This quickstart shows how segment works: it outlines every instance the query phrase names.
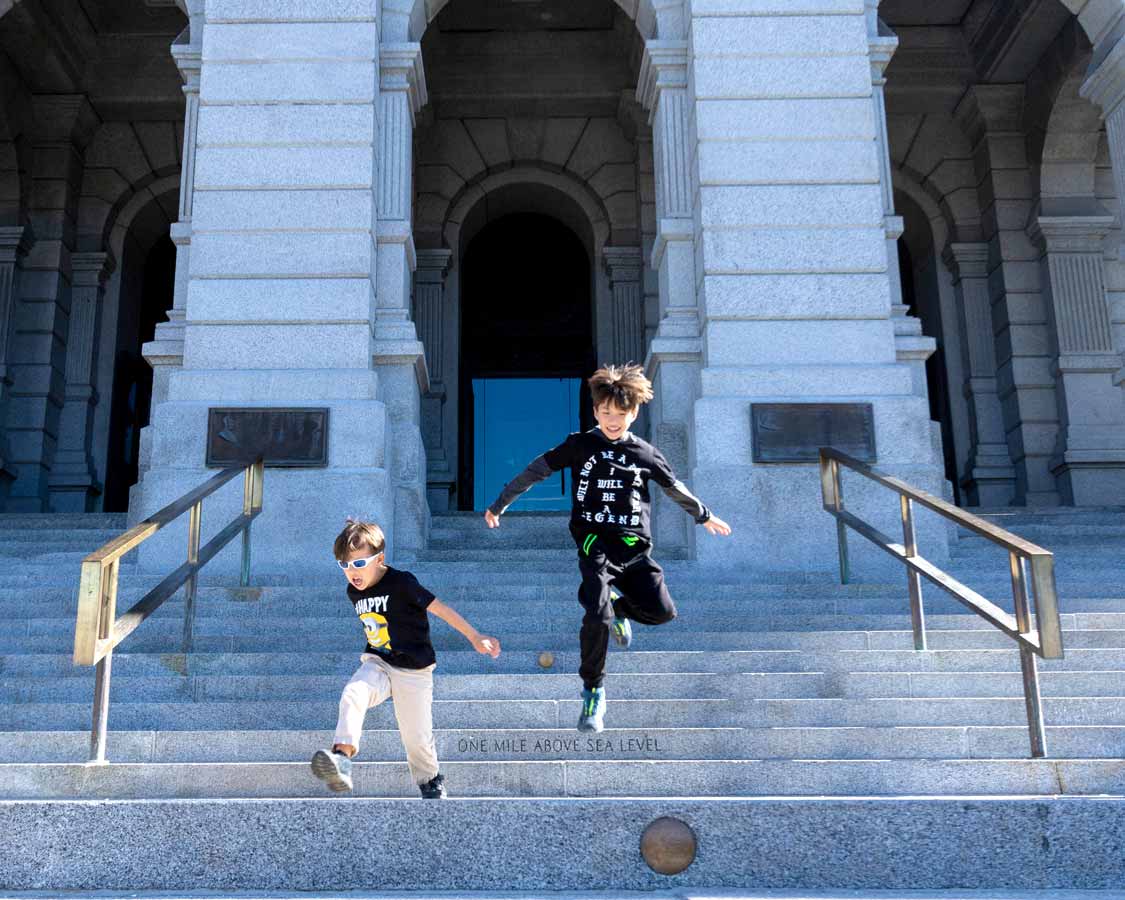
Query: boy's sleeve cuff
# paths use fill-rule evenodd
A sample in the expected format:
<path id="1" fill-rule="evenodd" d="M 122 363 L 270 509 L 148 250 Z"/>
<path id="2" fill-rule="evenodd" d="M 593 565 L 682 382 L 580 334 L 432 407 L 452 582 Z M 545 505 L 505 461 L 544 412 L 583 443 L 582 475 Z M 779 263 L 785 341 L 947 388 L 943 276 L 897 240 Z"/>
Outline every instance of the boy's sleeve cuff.
<path id="1" fill-rule="evenodd" d="M 704 511 L 700 516 L 696 517 L 695 522 L 700 525 L 704 524 L 711 519 L 711 514 L 710 510 L 704 507 Z"/>

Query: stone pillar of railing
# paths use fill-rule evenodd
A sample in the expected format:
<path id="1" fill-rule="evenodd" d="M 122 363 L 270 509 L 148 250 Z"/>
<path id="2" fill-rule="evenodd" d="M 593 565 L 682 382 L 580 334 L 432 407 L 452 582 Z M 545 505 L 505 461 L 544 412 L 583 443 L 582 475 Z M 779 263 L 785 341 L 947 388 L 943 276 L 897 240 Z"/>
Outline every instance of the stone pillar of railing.
<path id="1" fill-rule="evenodd" d="M 190 42 L 190 27 L 172 44 L 171 52 L 184 82 L 185 111 L 178 221 L 171 226 L 170 236 L 177 249 L 173 304 L 166 322 L 157 323 L 153 340 L 143 345 L 142 354 L 153 371 L 152 408 L 156 407 L 167 399 L 171 369 L 182 367 L 183 359 L 187 297 L 190 279 L 190 261 L 199 111 L 200 80 L 202 64 L 201 45 Z M 141 433 L 138 461 L 141 477 L 149 467 L 152 449 L 152 427 L 145 427 Z M 130 503 L 131 510 L 140 506 Z"/>
<path id="2" fill-rule="evenodd" d="M 431 512 L 449 511 L 456 480 L 446 443 L 453 435 L 448 434 L 445 425 L 447 390 L 445 382 L 445 359 L 447 350 L 445 336 L 445 282 L 452 260 L 452 251 L 445 249 L 430 249 L 417 251 L 417 266 L 414 276 L 414 317 L 425 350 L 430 389 L 422 396 L 422 431 L 427 460 L 427 493 Z"/>
<path id="3" fill-rule="evenodd" d="M 92 412 L 98 398 L 93 384 L 101 307 L 105 284 L 114 267 L 113 259 L 105 252 L 74 253 L 71 258 L 72 274 L 71 303 L 65 372 L 66 383 L 57 450 L 48 480 L 51 511 L 60 512 L 87 512 L 92 510 L 102 488 L 96 479 L 91 453 Z"/>
<path id="4" fill-rule="evenodd" d="M 377 196 L 377 260 L 373 360 L 379 374 L 380 394 L 386 405 L 391 427 L 388 444 L 394 489 L 394 547 L 410 552 L 423 548 L 428 538 L 430 514 L 426 494 L 427 464 L 421 429 L 421 397 L 429 388 L 426 354 L 411 317 L 411 281 L 417 263 L 412 230 L 413 174 L 413 139 L 416 113 L 427 100 L 420 43 L 380 45 L 379 142 Z"/>
<path id="5" fill-rule="evenodd" d="M 702 353 L 695 267 L 694 178 L 687 71 L 688 51 L 686 41 L 646 41 L 638 85 L 638 99 L 648 111 L 652 130 L 655 177 L 657 230 L 651 263 L 659 282 L 659 322 L 646 359 L 646 368 L 656 388 L 656 398 L 650 406 L 650 434 L 682 478 L 688 478 L 692 463 L 691 428 L 698 391 Z M 693 548 L 693 524 L 663 496 L 656 498 L 655 531 L 658 543 L 674 554 L 691 555 Z"/>
<path id="6" fill-rule="evenodd" d="M 15 479 L 15 472 L 7 466 L 8 452 L 6 429 L 8 393 L 12 383 L 9 371 L 12 323 L 19 289 L 18 271 L 21 259 L 29 250 L 32 242 L 28 228 L 24 226 L 0 227 L 0 509 L 6 499 L 11 482 Z"/>
<path id="7" fill-rule="evenodd" d="M 603 249 L 603 259 L 609 279 L 612 293 L 613 325 L 613 361 L 618 364 L 642 361 L 642 352 L 644 340 L 644 318 L 642 280 L 642 257 L 640 247 L 608 247 Z"/>
<path id="8" fill-rule="evenodd" d="M 1003 416 L 997 388 L 997 365 L 988 278 L 989 268 L 989 246 L 985 243 L 952 243 L 945 250 L 944 261 L 952 273 L 960 316 L 966 377 L 963 389 L 969 405 L 971 444 L 967 471 L 962 483 L 970 506 L 1005 506 L 1014 502 L 1016 476 L 1005 434 Z"/>
<path id="9" fill-rule="evenodd" d="M 1115 223 L 1112 216 L 1040 216 L 1031 233 L 1045 245 L 1050 282 L 1050 317 L 1057 344 L 1056 389 L 1059 417 L 1059 435 L 1050 465 L 1065 503 L 1077 505 L 1125 505 L 1125 395 L 1113 379 L 1122 367 L 1122 356 L 1115 351 L 1104 278 L 1103 242 Z"/>

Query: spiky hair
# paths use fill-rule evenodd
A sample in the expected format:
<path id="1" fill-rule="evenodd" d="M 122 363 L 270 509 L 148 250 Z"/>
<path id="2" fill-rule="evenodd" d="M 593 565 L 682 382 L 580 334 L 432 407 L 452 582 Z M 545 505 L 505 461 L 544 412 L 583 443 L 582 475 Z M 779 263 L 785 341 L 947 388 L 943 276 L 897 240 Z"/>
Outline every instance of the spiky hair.
<path id="1" fill-rule="evenodd" d="M 625 411 L 631 411 L 652 400 L 654 396 L 651 383 L 644 373 L 643 367 L 633 363 L 620 366 L 612 365 L 603 365 L 588 380 L 594 406 L 599 407 L 608 401 Z"/>
<path id="2" fill-rule="evenodd" d="M 350 553 L 367 547 L 371 548 L 373 554 L 382 553 L 385 547 L 385 537 L 383 531 L 377 524 L 348 518 L 344 528 L 335 540 L 333 550 L 336 558 L 342 560 Z"/>

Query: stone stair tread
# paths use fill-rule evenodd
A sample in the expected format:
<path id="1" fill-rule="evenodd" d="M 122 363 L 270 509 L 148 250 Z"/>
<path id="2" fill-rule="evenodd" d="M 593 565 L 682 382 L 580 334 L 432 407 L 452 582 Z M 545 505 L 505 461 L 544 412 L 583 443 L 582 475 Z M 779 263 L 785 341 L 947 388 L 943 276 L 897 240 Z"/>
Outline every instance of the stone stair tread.
<path id="1" fill-rule="evenodd" d="M 1120 759 L 1064 760 L 959 760 L 937 759 L 828 760 L 634 760 L 614 758 L 612 750 L 600 760 L 447 762 L 442 765 L 452 792 L 462 797 L 509 797 L 788 796 L 1015 795 L 1125 796 L 1125 761 Z M 279 763 L 127 763 L 92 766 L 68 763 L 0 763 L 0 796 L 4 799 L 111 799 L 171 797 L 325 797 L 328 792 L 303 762 Z M 416 797 L 405 762 L 358 762 L 354 764 L 355 797 Z"/>

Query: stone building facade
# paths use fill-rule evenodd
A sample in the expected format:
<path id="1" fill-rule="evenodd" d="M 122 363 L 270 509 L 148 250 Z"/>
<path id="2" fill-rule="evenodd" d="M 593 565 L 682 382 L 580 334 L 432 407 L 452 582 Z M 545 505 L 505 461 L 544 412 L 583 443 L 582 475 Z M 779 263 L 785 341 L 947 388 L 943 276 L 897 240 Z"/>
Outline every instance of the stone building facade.
<path id="1" fill-rule="evenodd" d="M 0 0 L 0 503 L 10 512 L 125 509 L 138 520 L 206 479 L 207 410 L 222 407 L 329 408 L 327 467 L 269 470 L 260 541 L 280 568 L 318 568 L 344 513 L 368 514 L 387 524 L 396 555 L 424 551 L 432 514 L 471 507 L 472 381 L 479 373 L 577 375 L 598 360 L 642 359 L 658 389 L 643 426 L 689 483 L 745 536 L 730 545 L 699 539 L 681 514 L 658 507 L 657 539 L 668 554 L 767 571 L 831 567 L 834 529 L 821 511 L 816 467 L 755 461 L 750 409 L 762 403 L 870 403 L 879 467 L 967 506 L 1125 504 L 1125 274 L 1118 198 L 1125 193 L 1125 1 L 1106 0 L 321 0 Z M 897 505 L 849 481 L 847 501 L 893 529 Z M 923 520 L 923 549 L 940 558 L 945 532 Z"/>

